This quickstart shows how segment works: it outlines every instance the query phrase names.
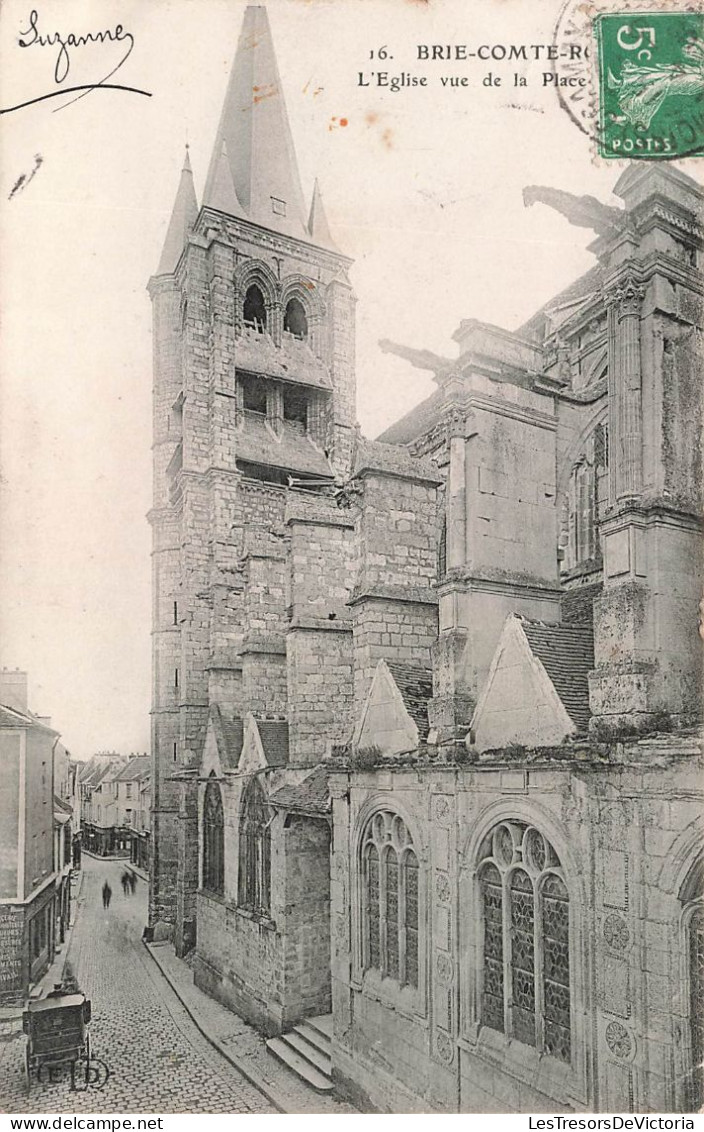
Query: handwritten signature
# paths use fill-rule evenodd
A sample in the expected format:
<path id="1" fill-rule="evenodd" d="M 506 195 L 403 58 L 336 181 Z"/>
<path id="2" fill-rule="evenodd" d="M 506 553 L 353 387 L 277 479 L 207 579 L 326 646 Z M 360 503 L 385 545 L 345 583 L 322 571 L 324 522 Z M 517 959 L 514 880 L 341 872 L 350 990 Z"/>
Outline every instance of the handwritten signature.
<path id="1" fill-rule="evenodd" d="M 0 113 L 7 113 L 47 99 L 81 91 L 77 98 L 83 97 L 92 90 L 99 89 L 120 90 L 152 97 L 149 92 L 121 84 L 112 84 L 107 82 L 125 63 L 134 48 L 134 36 L 119 23 L 112 29 L 81 34 L 70 32 L 63 34 L 58 31 L 51 33 L 41 33 L 39 26 L 39 14 L 34 8 L 29 15 L 29 27 L 19 32 L 18 44 L 21 48 L 40 47 L 58 47 L 54 69 L 54 82 L 61 88 L 13 106 L 0 109 Z M 70 73 L 72 58 L 70 50 L 95 43 L 103 44 L 107 42 L 124 43 L 126 48 L 124 55 L 113 69 L 96 83 L 66 87 L 62 85 Z M 58 108 L 63 110 L 70 102 Z"/>

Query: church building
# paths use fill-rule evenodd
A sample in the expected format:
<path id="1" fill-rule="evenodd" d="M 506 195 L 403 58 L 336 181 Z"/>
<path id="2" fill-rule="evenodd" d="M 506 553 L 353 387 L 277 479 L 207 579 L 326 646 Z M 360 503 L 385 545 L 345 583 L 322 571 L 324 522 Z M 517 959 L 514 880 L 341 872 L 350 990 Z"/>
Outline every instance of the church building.
<path id="1" fill-rule="evenodd" d="M 525 189 L 526 205 L 550 207 L 593 233 L 594 267 L 514 332 L 470 318 L 459 323 L 453 358 L 383 341 L 381 346 L 433 374 L 436 391 L 372 441 L 355 424 L 355 310 L 348 257 L 334 244 L 317 182 L 308 205 L 302 190 L 265 8 L 248 7 L 199 205 L 187 156 L 158 268 L 149 283 L 154 326 L 153 670 L 150 931 L 192 959 L 196 985 L 259 1027 L 276 1054 L 322 1090 L 338 1086 L 366 1107 L 388 1112 L 692 1112 L 704 1102 L 704 840 L 701 716 L 702 300 L 702 190 L 667 162 L 633 162 L 614 184 L 622 208 L 540 186 Z"/>

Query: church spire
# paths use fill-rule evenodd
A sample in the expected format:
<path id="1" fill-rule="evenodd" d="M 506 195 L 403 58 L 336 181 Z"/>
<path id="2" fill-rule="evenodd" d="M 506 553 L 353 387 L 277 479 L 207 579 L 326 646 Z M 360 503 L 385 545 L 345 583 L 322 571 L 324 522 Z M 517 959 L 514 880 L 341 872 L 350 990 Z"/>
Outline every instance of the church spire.
<path id="1" fill-rule="evenodd" d="M 235 58 L 229 80 L 206 181 L 204 204 L 211 204 L 216 183 L 221 174 L 219 169 L 224 143 L 236 196 L 246 217 L 256 224 L 294 237 L 306 239 L 308 235 L 303 198 L 293 144 L 265 6 L 251 6 L 246 9 Z"/>
<path id="2" fill-rule="evenodd" d="M 184 247 L 189 232 L 196 220 L 198 209 L 188 149 L 187 145 L 184 162 L 174 205 L 156 275 L 171 274 L 175 270 Z"/>
<path id="3" fill-rule="evenodd" d="M 226 141 L 223 138 L 219 159 L 213 170 L 213 176 L 208 178 L 204 196 L 203 205 L 234 216 L 241 217 L 245 216 L 237 196 L 233 181 Z"/>
<path id="4" fill-rule="evenodd" d="M 308 230 L 313 243 L 334 250 L 338 250 L 331 235 L 317 178 L 315 179 L 308 224 Z"/>

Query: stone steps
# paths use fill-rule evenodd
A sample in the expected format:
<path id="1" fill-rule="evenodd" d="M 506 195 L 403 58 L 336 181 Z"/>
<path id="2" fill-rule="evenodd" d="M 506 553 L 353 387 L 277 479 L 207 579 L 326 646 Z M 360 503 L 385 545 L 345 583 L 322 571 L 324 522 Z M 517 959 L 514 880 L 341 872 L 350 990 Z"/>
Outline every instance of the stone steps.
<path id="1" fill-rule="evenodd" d="M 319 1016 L 307 1020 L 299 1024 L 292 1030 L 280 1036 L 267 1040 L 266 1044 L 271 1053 L 286 1065 L 317 1092 L 329 1092 L 333 1091 L 331 1050 L 332 1016 Z"/>

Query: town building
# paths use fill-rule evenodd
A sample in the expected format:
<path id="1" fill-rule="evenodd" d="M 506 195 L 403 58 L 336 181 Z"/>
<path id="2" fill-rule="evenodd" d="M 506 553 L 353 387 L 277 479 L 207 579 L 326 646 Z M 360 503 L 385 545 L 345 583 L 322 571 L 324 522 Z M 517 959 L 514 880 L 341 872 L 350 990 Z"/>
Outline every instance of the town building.
<path id="1" fill-rule="evenodd" d="M 64 937 L 70 911 L 71 842 L 63 831 L 72 824 L 72 809 L 69 802 L 55 793 L 55 765 L 69 755 L 59 742 L 59 735 L 46 717 L 37 716 L 28 709 L 27 672 L 3 669 L 0 673 L 0 773 L 3 779 L 0 794 L 0 1003 L 23 998 L 44 975 Z"/>
<path id="2" fill-rule="evenodd" d="M 139 797 L 132 837 L 130 861 L 148 875 L 150 871 L 151 847 L 151 773 L 146 773 L 138 784 L 138 791 Z"/>
<path id="3" fill-rule="evenodd" d="M 150 792 L 149 788 L 151 759 L 147 754 L 132 756 L 112 780 L 115 798 L 115 817 L 116 835 L 120 830 L 120 844 L 124 844 L 124 836 L 129 835 L 129 852 L 131 861 L 144 869 L 149 869 L 149 824 Z"/>
<path id="4" fill-rule="evenodd" d="M 84 764 L 79 774 L 79 785 L 81 809 L 81 832 L 83 848 L 93 855 L 108 856 L 128 853 L 130 836 L 118 823 L 118 809 L 115 779 L 127 762 L 126 757 L 115 752 L 99 752 Z"/>
<path id="5" fill-rule="evenodd" d="M 200 207 L 187 158 L 158 270 L 149 283 L 154 319 L 154 539 L 151 930 L 192 956 L 196 984 L 271 1034 L 271 1049 L 323 1088 L 330 1078 L 382 1112 L 693 1111 L 702 1105 L 704 954 L 700 600 L 701 590 L 701 189 L 670 164 L 633 163 L 615 181 L 621 209 L 540 186 L 526 189 L 526 204 L 541 203 L 594 232 L 594 267 L 515 332 L 469 318 L 459 324 L 453 359 L 385 342 L 383 346 L 434 373 L 437 390 L 373 442 L 361 437 L 355 423 L 354 310 L 348 258 L 333 244 L 318 185 L 305 208 L 265 9 L 251 6 L 246 13 Z M 276 98 L 251 99 L 252 86 L 277 91 Z"/>

